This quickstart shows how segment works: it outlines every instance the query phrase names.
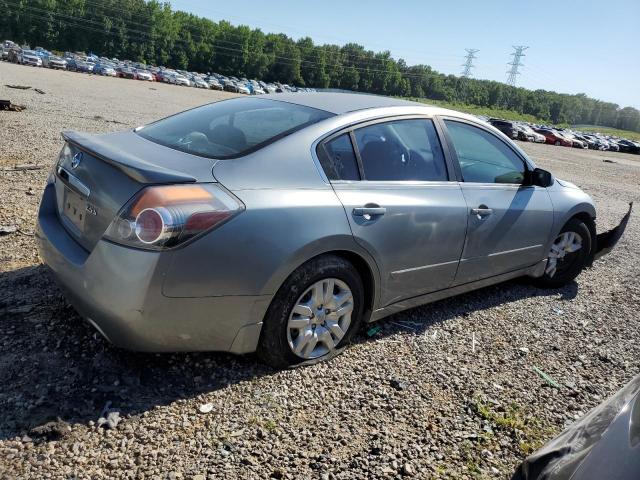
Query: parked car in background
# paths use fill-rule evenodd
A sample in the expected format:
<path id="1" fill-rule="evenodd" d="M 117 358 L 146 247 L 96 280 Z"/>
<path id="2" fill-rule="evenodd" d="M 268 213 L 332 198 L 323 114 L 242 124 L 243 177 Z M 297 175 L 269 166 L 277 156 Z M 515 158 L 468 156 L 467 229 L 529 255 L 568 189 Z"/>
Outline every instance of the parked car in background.
<path id="1" fill-rule="evenodd" d="M 75 62 L 75 70 L 76 72 L 85 73 L 91 73 L 93 72 L 94 64 L 83 60 L 79 60 Z"/>
<path id="2" fill-rule="evenodd" d="M 522 131 L 527 137 L 528 141 L 532 141 L 538 143 L 545 143 L 545 137 L 539 133 L 535 132 L 529 125 L 525 124 L 517 124 L 518 129 Z"/>
<path id="3" fill-rule="evenodd" d="M 135 69 L 136 77 L 139 80 L 150 81 L 154 81 L 154 77 L 150 71 L 143 69 Z"/>
<path id="4" fill-rule="evenodd" d="M 224 84 L 224 91 L 232 92 L 235 93 L 239 93 L 239 88 L 238 84 L 234 81 L 230 80 L 226 80 Z"/>
<path id="5" fill-rule="evenodd" d="M 116 71 L 114 67 L 111 63 L 97 63 L 93 69 L 93 73 L 98 75 L 115 77 L 117 75 Z"/>
<path id="6" fill-rule="evenodd" d="M 587 135 L 582 134 L 574 133 L 575 137 L 582 141 L 586 143 L 588 149 L 598 150 L 600 149 L 600 145 L 598 141 L 594 138 Z"/>
<path id="7" fill-rule="evenodd" d="M 608 146 L 607 147 L 607 142 L 603 139 L 599 137 L 595 136 L 589 136 L 589 138 L 593 140 L 596 144 L 597 149 L 601 151 L 607 150 Z"/>
<path id="8" fill-rule="evenodd" d="M 536 136 L 537 134 L 534 132 L 530 132 L 525 129 L 525 125 L 517 123 L 513 123 L 517 134 L 516 139 L 522 141 L 535 142 Z"/>
<path id="9" fill-rule="evenodd" d="M 116 76 L 119 78 L 131 79 L 135 79 L 137 78 L 137 74 L 136 73 L 132 68 L 124 66 L 119 66 L 115 68 L 116 72 Z"/>
<path id="10" fill-rule="evenodd" d="M 210 89 L 217 90 L 223 90 L 223 86 L 222 85 L 216 77 L 209 76 L 205 80 L 208 84 Z"/>
<path id="11" fill-rule="evenodd" d="M 13 42 L 9 40 L 5 40 L 0 47 L 0 59 L 5 61 L 9 61 L 9 53 L 11 49 L 18 48 L 20 47 Z"/>
<path id="12" fill-rule="evenodd" d="M 12 63 L 21 63 L 21 57 L 22 49 L 18 47 L 13 47 L 9 49 L 7 60 Z"/>
<path id="13" fill-rule="evenodd" d="M 251 94 L 251 90 L 250 89 L 247 85 L 240 82 L 237 82 L 236 84 L 237 88 L 237 92 L 242 94 L 249 95 Z"/>
<path id="14" fill-rule="evenodd" d="M 72 71 L 77 71 L 77 65 L 81 60 L 75 57 L 71 56 L 65 56 L 65 60 L 67 61 L 67 70 Z"/>
<path id="15" fill-rule="evenodd" d="M 161 69 L 157 71 L 156 75 L 157 81 L 163 82 L 166 83 L 171 83 L 170 80 L 170 76 L 175 73 L 169 70 L 163 69 Z"/>
<path id="16" fill-rule="evenodd" d="M 35 66 L 41 67 L 43 65 L 42 58 L 33 50 L 22 50 L 19 57 L 20 59 L 20 63 L 24 65 Z"/>
<path id="17" fill-rule="evenodd" d="M 254 81 L 250 83 L 251 89 L 251 94 L 254 95 L 261 95 L 266 94 L 266 91 L 256 82 Z"/>
<path id="18" fill-rule="evenodd" d="M 67 70 L 67 61 L 59 56 L 53 55 L 46 55 L 42 57 L 43 67 L 54 69 Z"/>
<path id="19" fill-rule="evenodd" d="M 560 132 L 562 136 L 563 136 L 568 139 L 572 142 L 572 147 L 576 148 L 580 148 L 584 149 L 588 148 L 588 143 L 580 139 L 575 135 L 571 132 L 567 130 L 564 130 Z"/>
<path id="20" fill-rule="evenodd" d="M 207 89 L 210 88 L 209 84 L 203 79 L 198 76 L 192 75 L 189 79 L 191 83 L 191 85 L 197 88 L 203 88 Z"/>
<path id="21" fill-rule="evenodd" d="M 609 138 L 604 138 L 603 141 L 606 145 L 606 150 L 618 152 L 620 150 L 619 146 L 616 142 Z"/>
<path id="22" fill-rule="evenodd" d="M 362 325 L 409 308 L 521 276 L 531 276 L 539 286 L 556 288 L 571 282 L 591 262 L 612 249 L 625 230 L 630 211 L 616 229 L 596 235 L 596 210 L 589 195 L 540 168 L 514 143 L 494 127 L 462 113 L 382 96 L 321 92 L 246 97 L 211 103 L 132 130 L 100 135 L 64 132 L 65 144 L 45 188 L 39 211 L 36 236 L 41 258 L 53 270 L 71 304 L 111 342 L 128 349 L 150 351 L 222 350 L 237 353 L 257 352 L 264 361 L 278 368 L 331 358 L 342 350 Z M 455 182 L 457 188 L 442 188 L 448 182 Z"/>
<path id="23" fill-rule="evenodd" d="M 513 139 L 518 139 L 518 130 L 514 122 L 499 119 L 491 118 L 488 122 L 502 132 L 510 138 Z"/>
<path id="24" fill-rule="evenodd" d="M 181 74 L 176 73 L 170 76 L 170 83 L 177 85 L 184 86 L 192 86 L 191 82 L 188 78 Z"/>
<path id="25" fill-rule="evenodd" d="M 545 138 L 545 143 L 554 145 L 558 146 L 573 147 L 573 142 L 563 136 L 557 131 L 543 128 L 538 129 L 533 129 L 538 133 L 542 134 Z"/>
<path id="26" fill-rule="evenodd" d="M 627 140 L 621 139 L 616 142 L 619 148 L 619 151 L 625 153 L 640 154 L 640 143 L 634 142 Z"/>
<path id="27" fill-rule="evenodd" d="M 155 67 L 151 66 L 153 67 L 149 67 L 148 71 L 150 72 L 153 78 L 153 81 L 160 81 L 158 74 L 160 70 L 158 69 L 160 68 Z"/>

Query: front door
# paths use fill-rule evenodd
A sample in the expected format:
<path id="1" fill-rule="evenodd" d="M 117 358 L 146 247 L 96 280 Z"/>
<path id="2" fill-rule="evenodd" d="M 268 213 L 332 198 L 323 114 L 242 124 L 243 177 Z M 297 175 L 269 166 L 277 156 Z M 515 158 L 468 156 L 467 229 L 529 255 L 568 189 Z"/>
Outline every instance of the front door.
<path id="1" fill-rule="evenodd" d="M 523 184 L 527 167 L 523 158 L 502 139 L 487 129 L 463 121 L 444 119 L 452 154 L 457 160 L 462 181 L 460 185 L 468 208 L 468 225 L 466 239 L 455 283 L 457 285 L 531 266 L 545 258 L 545 245 L 548 241 L 553 221 L 553 206 L 545 188 Z"/>
<path id="2" fill-rule="evenodd" d="M 381 301 L 384 306 L 403 299 L 449 287 L 453 282 L 462 250 L 467 222 L 467 207 L 459 183 L 450 181 L 441 146 L 432 120 L 423 118 L 372 123 L 324 142 L 321 160 L 337 195 L 344 206 L 355 239 L 375 258 L 381 273 Z"/>

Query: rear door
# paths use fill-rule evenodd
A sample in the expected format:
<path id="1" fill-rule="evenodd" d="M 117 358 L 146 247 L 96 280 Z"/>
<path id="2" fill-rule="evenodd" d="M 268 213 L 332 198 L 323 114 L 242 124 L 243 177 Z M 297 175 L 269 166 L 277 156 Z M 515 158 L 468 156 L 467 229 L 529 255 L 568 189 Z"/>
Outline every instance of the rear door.
<path id="1" fill-rule="evenodd" d="M 449 150 L 454 159 L 461 186 L 468 208 L 468 226 L 465 245 L 455 281 L 457 285 L 505 273 L 533 265 L 546 257 L 545 247 L 551 231 L 553 220 L 553 208 L 546 188 L 524 184 L 528 167 L 524 158 L 504 140 L 488 129 L 474 123 L 446 117 L 443 121 L 450 146 Z"/>
<path id="2" fill-rule="evenodd" d="M 453 282 L 462 250 L 467 222 L 467 208 L 459 184 L 449 179 L 449 172 L 434 122 L 427 118 L 398 118 L 361 125 L 347 132 L 341 132 L 329 138 L 318 147 L 318 154 L 325 172 L 344 207 L 355 239 L 376 258 L 382 277 L 381 299 L 384 306 L 403 299 L 446 288 Z"/>

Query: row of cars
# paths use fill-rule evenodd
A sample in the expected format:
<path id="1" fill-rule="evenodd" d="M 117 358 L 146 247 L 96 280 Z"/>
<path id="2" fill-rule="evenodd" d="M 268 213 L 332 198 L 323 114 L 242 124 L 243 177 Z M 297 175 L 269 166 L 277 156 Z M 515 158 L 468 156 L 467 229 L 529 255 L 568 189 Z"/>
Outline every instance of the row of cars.
<path id="1" fill-rule="evenodd" d="M 214 73 L 205 74 L 181 70 L 177 70 L 114 58 L 101 57 L 91 54 L 66 52 L 62 55 L 56 55 L 41 47 L 33 49 L 22 47 L 8 40 L 3 43 L 0 52 L 0 59 L 25 65 L 72 71 L 76 72 L 138 80 L 163 82 L 176 85 L 233 92 L 250 95 L 272 93 L 307 91 L 314 91 L 314 89 L 290 86 L 276 82 L 266 82 L 254 79 L 241 78 Z"/>
<path id="2" fill-rule="evenodd" d="M 590 133 L 552 126 L 526 123 L 494 118 L 483 118 L 510 138 L 517 140 L 551 144 L 559 146 L 606 151 L 640 154 L 640 143 L 632 140 L 595 133 Z"/>

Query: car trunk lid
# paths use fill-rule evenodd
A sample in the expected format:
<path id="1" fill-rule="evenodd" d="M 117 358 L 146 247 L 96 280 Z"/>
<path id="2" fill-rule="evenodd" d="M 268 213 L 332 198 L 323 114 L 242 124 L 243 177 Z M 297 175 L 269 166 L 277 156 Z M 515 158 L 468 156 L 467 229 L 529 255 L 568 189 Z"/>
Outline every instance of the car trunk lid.
<path id="1" fill-rule="evenodd" d="M 64 132 L 62 137 L 66 140 L 68 152 L 61 156 L 56 167 L 55 184 L 58 214 L 62 224 L 78 243 L 88 251 L 92 250 L 123 206 L 141 189 L 148 185 L 190 183 L 202 181 L 215 182 L 212 171 L 215 160 L 198 157 L 170 149 L 146 140 L 131 130 L 107 135 L 93 135 L 75 132 Z"/>

